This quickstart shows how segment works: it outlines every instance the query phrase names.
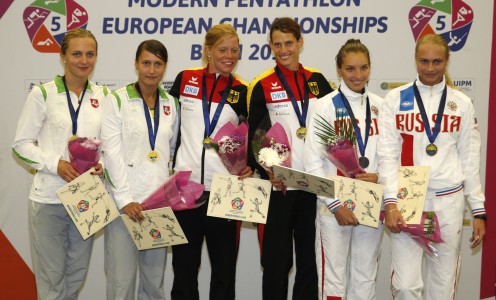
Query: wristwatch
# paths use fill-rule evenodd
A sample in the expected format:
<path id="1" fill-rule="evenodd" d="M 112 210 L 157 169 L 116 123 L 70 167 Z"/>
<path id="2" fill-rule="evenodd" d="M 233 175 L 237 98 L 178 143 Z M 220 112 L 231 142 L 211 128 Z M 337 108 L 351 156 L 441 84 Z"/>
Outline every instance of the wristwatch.
<path id="1" fill-rule="evenodd" d="M 487 220 L 487 215 L 485 214 L 481 214 L 479 215 L 472 216 L 475 218 L 473 219 L 481 219 L 485 221 Z"/>

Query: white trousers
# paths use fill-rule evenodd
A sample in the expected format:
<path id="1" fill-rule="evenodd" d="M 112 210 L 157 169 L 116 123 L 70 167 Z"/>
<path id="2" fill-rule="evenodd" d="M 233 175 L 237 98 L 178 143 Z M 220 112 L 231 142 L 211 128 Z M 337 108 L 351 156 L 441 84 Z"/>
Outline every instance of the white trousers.
<path id="1" fill-rule="evenodd" d="M 377 229 L 361 225 L 357 226 L 342 226 L 338 224 L 334 216 L 324 215 L 320 212 L 326 209 L 325 204 L 320 201 L 316 221 L 316 248 L 319 291 L 319 299 L 347 299 L 354 300 L 365 299 L 369 300 L 376 299 L 376 280 L 383 227 L 381 223 Z"/>
<path id="2" fill-rule="evenodd" d="M 460 247 L 463 221 L 464 203 L 463 190 L 456 193 L 442 197 L 428 196 L 424 205 L 424 211 L 434 211 L 437 216 L 441 232 L 441 237 L 445 243 L 434 244 L 440 253 L 438 257 L 432 257 L 425 253 L 421 247 L 406 233 L 391 234 L 392 270 L 391 280 L 393 300 L 450 300 L 454 298 L 460 263 Z M 422 271 L 423 259 L 425 259 L 425 284 L 422 277 Z"/>

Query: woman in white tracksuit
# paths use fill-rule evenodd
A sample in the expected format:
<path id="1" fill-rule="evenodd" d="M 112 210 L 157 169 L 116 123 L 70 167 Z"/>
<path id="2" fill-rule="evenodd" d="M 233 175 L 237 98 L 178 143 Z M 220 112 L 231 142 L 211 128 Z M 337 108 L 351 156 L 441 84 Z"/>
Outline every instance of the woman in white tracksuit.
<path id="1" fill-rule="evenodd" d="M 367 90 L 366 85 L 369 79 L 371 66 L 369 51 L 359 40 L 350 39 L 341 48 L 336 57 L 336 68 L 339 75 L 342 79 L 338 90 L 318 100 L 310 120 L 307 137 L 305 144 L 304 159 L 305 171 L 319 176 L 334 175 L 339 174 L 336 166 L 326 158 L 324 147 L 316 133 L 316 123 L 321 117 L 332 125 L 336 122 L 337 117 L 344 119 L 345 124 L 356 124 L 359 129 L 357 139 L 361 139 L 363 147 L 357 154 L 364 161 L 368 160 L 368 165 L 362 165 L 366 173 L 356 175 L 356 179 L 377 183 L 379 179 L 377 174 L 378 166 L 376 147 L 379 134 L 377 120 L 381 110 L 383 99 Z M 338 199 L 332 199 L 319 196 L 319 206 L 316 222 L 316 249 L 319 280 L 319 299 L 375 299 L 375 285 L 382 232 L 382 224 L 378 229 L 359 225 L 358 218 L 348 207 L 343 207 Z M 368 118 L 371 126 L 366 126 Z M 382 204 L 380 199 L 378 205 Z"/>
<path id="2" fill-rule="evenodd" d="M 138 75 L 138 80 L 110 94 L 104 110 L 101 135 L 104 157 L 107 162 L 105 172 L 109 190 L 119 210 L 135 221 L 144 220 L 141 203 L 169 178 L 169 161 L 174 149 L 178 123 L 176 99 L 164 91 L 160 86 L 166 67 L 168 56 L 166 48 L 160 41 L 148 40 L 141 43 L 136 52 L 135 65 Z M 166 299 L 163 287 L 166 258 L 166 248 L 161 248 L 138 251 L 121 218 L 120 217 L 105 227 L 105 267 L 107 278 L 107 299 L 135 299 L 135 291 L 137 271 L 139 271 L 138 299 Z"/>
<path id="3" fill-rule="evenodd" d="M 486 217 L 484 205 L 485 198 L 481 187 L 479 174 L 480 156 L 480 136 L 472 102 L 469 98 L 454 88 L 446 73 L 449 59 L 449 47 L 440 35 L 430 34 L 421 38 L 417 43 L 415 57 L 418 76 L 415 81 L 390 91 L 386 96 L 384 107 L 379 120 L 381 134 L 378 145 L 379 153 L 380 172 L 385 184 L 384 200 L 385 210 L 385 225 L 391 230 L 392 273 L 391 278 L 393 298 L 409 300 L 421 299 L 434 300 L 445 300 L 454 299 L 459 265 L 462 225 L 465 206 L 465 196 L 470 206 L 474 219 L 473 226 L 472 247 L 479 245 L 484 238 Z M 432 257 L 424 254 L 422 249 L 408 234 L 401 232 L 399 225 L 405 225 L 404 220 L 396 205 L 398 182 L 398 169 L 401 165 L 406 166 L 419 165 L 430 166 L 430 174 L 426 198 L 423 211 L 435 211 L 439 222 L 443 243 L 437 244 L 439 257 Z M 425 289 L 422 277 L 422 265 L 426 266 Z M 428 261 L 423 264 L 423 257 Z"/>
<path id="4" fill-rule="evenodd" d="M 69 162 L 68 141 L 72 136 L 99 138 L 103 102 L 108 90 L 87 80 L 95 67 L 97 55 L 97 41 L 92 33 L 84 29 L 75 29 L 66 33 L 62 41 L 60 57 L 64 65 L 64 76 L 56 76 L 53 81 L 34 87 L 27 99 L 19 120 L 13 147 L 14 154 L 36 172 L 29 196 L 30 202 L 29 209 L 30 235 L 33 260 L 33 267 L 36 280 L 38 299 L 76 299 L 79 291 L 86 277 L 93 240 L 92 236 L 84 241 L 55 192 L 80 175 Z M 92 174 L 99 175 L 103 174 L 102 166 L 99 162 Z"/>

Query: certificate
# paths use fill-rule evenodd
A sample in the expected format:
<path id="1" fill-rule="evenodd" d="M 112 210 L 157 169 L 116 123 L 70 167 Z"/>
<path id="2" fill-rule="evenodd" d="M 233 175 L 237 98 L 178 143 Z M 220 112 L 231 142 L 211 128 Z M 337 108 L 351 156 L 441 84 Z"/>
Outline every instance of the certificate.
<path id="1" fill-rule="evenodd" d="M 274 173 L 274 177 L 278 178 L 282 181 L 285 186 L 292 187 L 301 190 L 316 194 L 322 196 L 330 198 L 335 198 L 334 185 L 334 181 L 331 179 L 314 175 L 301 171 L 294 169 L 289 168 L 275 165 L 273 167 Z"/>
<path id="2" fill-rule="evenodd" d="M 430 172 L 430 166 L 407 166 L 405 167 L 400 167 L 398 174 L 398 183 L 397 206 L 403 217 L 406 224 L 420 224 L 429 180 Z"/>
<path id="3" fill-rule="evenodd" d="M 92 175 L 89 173 L 95 170 L 92 168 L 61 188 L 56 193 L 81 235 L 85 240 L 94 234 L 119 216 L 119 213 L 113 200 L 106 190 L 102 181 L 98 175 Z"/>
<path id="4" fill-rule="evenodd" d="M 235 220 L 246 221 L 265 224 L 267 220 L 267 215 L 271 189 L 272 187 L 270 181 L 256 178 L 245 178 L 239 181 L 238 176 L 224 174 L 214 173 L 212 181 L 207 214 L 208 216 L 224 218 Z"/>
<path id="5" fill-rule="evenodd" d="M 142 211 L 144 218 L 142 221 L 135 222 L 126 215 L 125 214 L 121 215 L 122 219 L 138 250 L 152 249 L 188 243 L 187 239 L 176 218 L 170 206 L 156 209 Z"/>
<path id="6" fill-rule="evenodd" d="M 380 213 L 383 195 L 383 185 L 340 176 L 330 176 L 329 178 L 335 182 L 336 192 L 336 197 L 344 207 L 345 206 L 354 213 L 360 224 L 374 228 L 378 228 L 380 220 Z M 324 215 L 333 215 L 326 206 L 323 206 L 320 213 Z"/>

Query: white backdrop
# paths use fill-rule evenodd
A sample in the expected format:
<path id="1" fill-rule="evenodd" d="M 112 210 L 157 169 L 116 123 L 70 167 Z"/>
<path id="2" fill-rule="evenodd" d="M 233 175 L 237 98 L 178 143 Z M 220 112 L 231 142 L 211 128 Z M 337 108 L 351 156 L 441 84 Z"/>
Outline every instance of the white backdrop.
<path id="1" fill-rule="evenodd" d="M 202 65 L 197 52 L 207 31 L 197 24 L 227 22 L 236 25 L 244 48 L 236 72 L 248 81 L 274 64 L 267 45 L 268 27 L 274 18 L 284 16 L 294 17 L 301 21 L 304 32 L 304 47 L 300 57 L 303 64 L 320 69 L 329 80 L 337 82 L 334 61 L 338 48 L 349 38 L 359 38 L 371 49 L 372 71 L 369 89 L 383 96 L 391 86 L 414 79 L 414 39 L 409 21 L 409 12 L 420 1 L 374 0 L 294 0 L 290 1 L 264 0 L 111 0 L 101 1 L 79 0 L 83 13 L 89 20 L 87 26 L 97 37 L 99 44 L 98 61 L 92 80 L 115 89 L 135 80 L 134 57 L 137 45 L 143 40 L 153 38 L 162 41 L 169 50 L 169 62 L 164 80 L 167 87 L 181 69 Z M 1 136 L 0 143 L 0 228 L 26 262 L 31 265 L 27 225 L 27 198 L 32 176 L 14 160 L 10 149 L 14 136 L 18 117 L 31 86 L 49 80 L 63 71 L 58 54 L 37 52 L 32 45 L 23 21 L 23 12 L 35 2 L 64 2 L 63 0 L 33 1 L 16 0 L 0 20 L 0 33 L 2 61 L 0 72 L 2 88 L 0 119 Z M 481 170 L 484 183 L 488 115 L 486 114 L 488 105 L 493 1 L 467 1 L 474 19 L 462 50 L 453 52 L 449 69 L 456 84 L 474 100 L 483 139 Z M 250 224 L 244 224 L 241 234 L 241 244 L 238 262 L 237 299 L 261 299 L 261 273 L 256 229 Z M 472 229 L 468 225 L 464 230 L 462 263 L 458 299 L 479 299 L 480 267 L 480 250 L 472 252 L 469 248 L 468 237 Z M 103 237 L 99 236 L 95 242 L 88 279 L 81 294 L 81 299 L 104 299 L 105 281 L 103 266 Z M 378 299 L 389 299 L 389 238 L 385 234 L 378 282 Z M 210 267 L 205 253 L 200 275 L 201 299 L 207 299 Z M 62 34 L 65 30 L 57 28 L 59 24 L 65 22 L 65 15 L 51 13 L 44 22 L 47 27 Z M 456 15 L 454 11 L 438 18 L 433 26 L 440 29 Z M 166 274 L 166 288 L 169 293 L 173 275 L 169 256 Z M 460 1 L 436 0 L 442 2 L 463 3 Z M 330 24 L 328 29 L 316 24 Z"/>

